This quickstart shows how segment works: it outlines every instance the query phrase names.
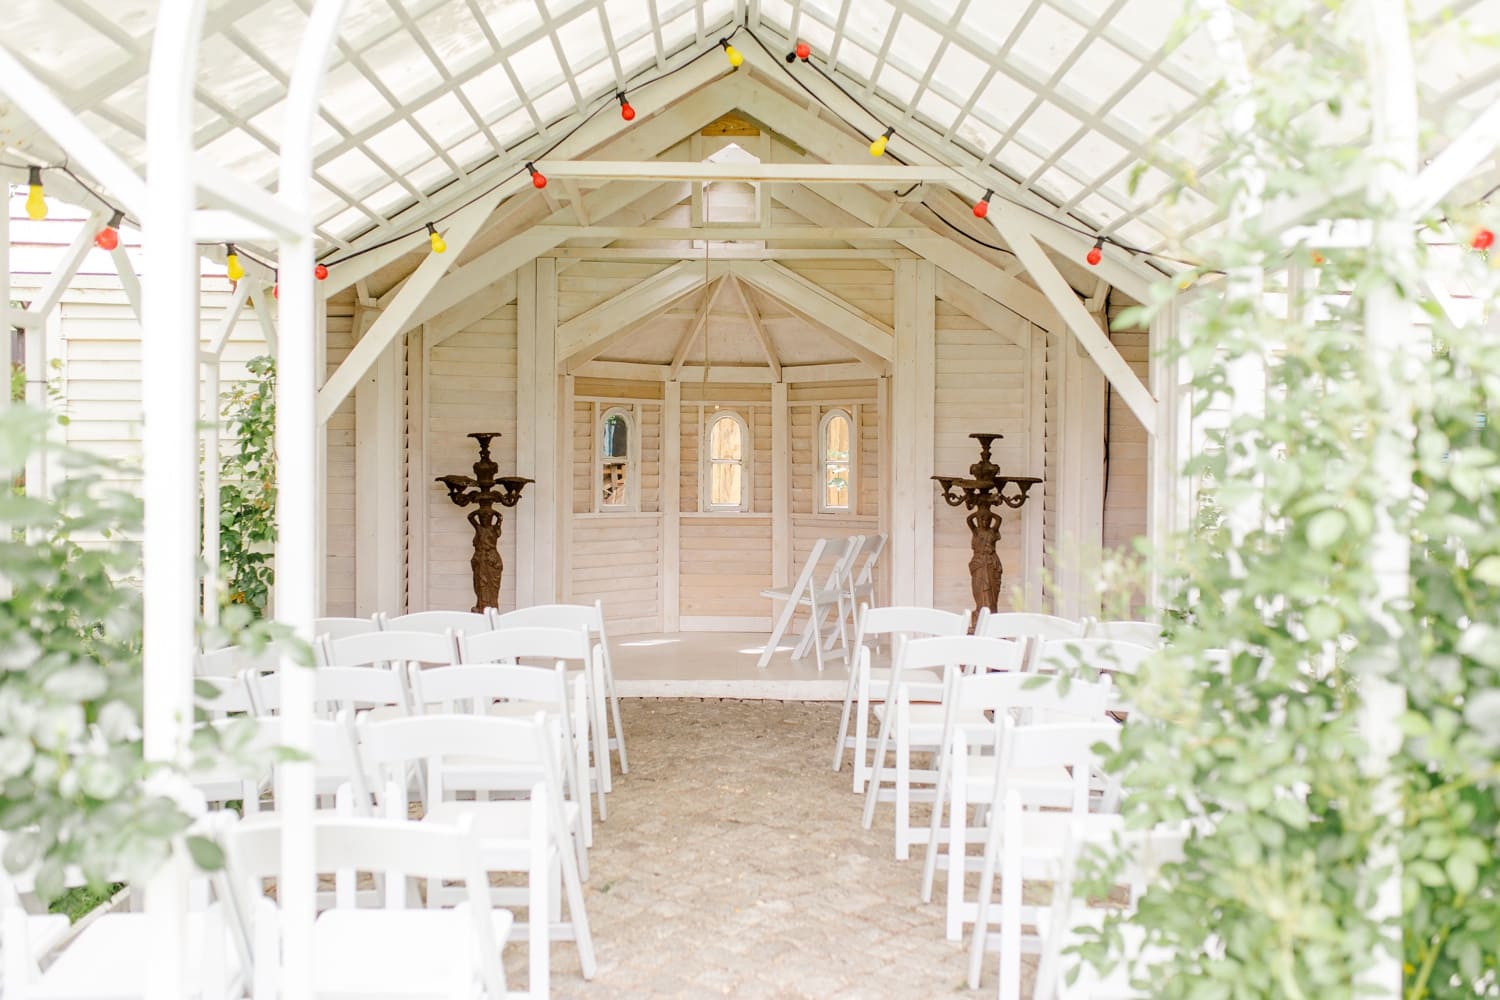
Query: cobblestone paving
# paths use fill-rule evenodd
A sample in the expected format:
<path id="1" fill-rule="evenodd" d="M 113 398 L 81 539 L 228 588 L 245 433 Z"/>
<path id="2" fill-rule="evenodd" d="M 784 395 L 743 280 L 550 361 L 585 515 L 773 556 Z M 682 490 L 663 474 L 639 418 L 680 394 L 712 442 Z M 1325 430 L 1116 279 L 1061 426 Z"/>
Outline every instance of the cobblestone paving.
<path id="1" fill-rule="evenodd" d="M 869 832 L 860 827 L 861 799 L 851 793 L 848 765 L 837 775 L 829 768 L 839 705 L 823 703 L 628 699 L 622 704 L 632 772 L 615 782 L 607 823 L 596 825 L 586 896 L 600 966 L 594 981 L 582 982 L 571 942 L 553 944 L 553 994 L 558 997 L 928 998 L 990 996 L 995 988 L 994 968 L 988 964 L 980 992 L 965 990 L 965 946 L 944 940 L 940 905 L 920 903 L 921 854 L 906 862 L 894 861 L 886 805 Z M 523 944 L 506 948 L 513 990 L 525 985 Z"/>

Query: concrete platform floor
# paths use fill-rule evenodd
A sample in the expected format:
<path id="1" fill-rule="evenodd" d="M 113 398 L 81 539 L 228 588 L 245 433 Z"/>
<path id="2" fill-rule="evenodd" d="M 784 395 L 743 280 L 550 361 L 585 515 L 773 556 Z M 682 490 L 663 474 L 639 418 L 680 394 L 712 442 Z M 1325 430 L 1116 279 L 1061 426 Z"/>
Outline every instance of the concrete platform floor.
<path id="1" fill-rule="evenodd" d="M 728 997 L 749 998 L 926 998 L 991 996 L 997 985 L 992 957 L 979 992 L 965 990 L 966 950 L 944 939 L 940 907 L 919 902 L 921 862 L 893 860 L 889 805 L 881 809 L 871 832 L 860 827 L 861 798 L 851 794 L 849 766 L 836 775 L 830 766 L 839 705 L 811 702 L 630 699 L 622 704 L 632 772 L 616 780 L 607 822 L 597 827 L 586 894 L 600 968 L 594 982 L 581 981 L 572 943 L 554 943 L 553 995 L 562 998 Z M 524 988 L 525 945 L 506 948 L 512 989 Z M 1029 995 L 1031 971 L 1028 966 L 1022 995 Z"/>
<path id="2" fill-rule="evenodd" d="M 842 701 L 849 676 L 842 658 L 827 658 L 821 675 L 811 654 L 802 660 L 792 660 L 794 638 L 783 643 L 765 668 L 755 666 L 769 633 L 690 632 L 612 637 L 610 643 L 619 697 L 678 698 L 723 698 Z"/>

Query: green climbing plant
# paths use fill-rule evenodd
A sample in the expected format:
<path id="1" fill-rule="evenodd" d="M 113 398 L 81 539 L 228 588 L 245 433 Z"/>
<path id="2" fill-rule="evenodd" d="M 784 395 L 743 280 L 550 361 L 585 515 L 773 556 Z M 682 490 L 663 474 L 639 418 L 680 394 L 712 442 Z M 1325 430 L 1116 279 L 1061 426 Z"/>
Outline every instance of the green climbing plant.
<path id="1" fill-rule="evenodd" d="M 231 441 L 220 461 L 220 561 L 224 604 L 247 607 L 256 616 L 263 616 L 268 606 L 274 578 L 273 554 L 276 537 L 276 464 L 274 446 L 275 414 L 275 361 L 263 355 L 250 360 L 247 365 L 251 378 L 234 385 L 223 394 L 221 411 Z"/>
<path id="2" fill-rule="evenodd" d="M 1186 472 L 1204 485 L 1194 526 L 1154 554 L 1173 642 L 1137 678 L 1121 680 L 1134 711 L 1113 764 L 1124 780 L 1131 823 L 1192 822 L 1184 862 L 1168 866 L 1129 922 L 1152 950 L 1133 976 L 1158 998 L 1353 998 L 1372 959 L 1398 940 L 1407 999 L 1500 996 L 1500 449 L 1500 433 L 1488 418 L 1500 401 L 1500 341 L 1479 322 L 1445 312 L 1430 287 L 1467 287 L 1476 319 L 1494 310 L 1500 280 L 1482 232 L 1498 227 L 1494 209 L 1454 202 L 1403 228 L 1402 245 L 1315 246 L 1267 226 L 1262 213 L 1176 250 L 1202 264 L 1118 321 L 1132 327 L 1178 305 L 1179 335 L 1169 354 L 1191 377 L 1195 417 L 1216 424 Z M 1399 206 L 1367 196 L 1365 182 L 1378 164 L 1359 138 L 1370 130 L 1370 80 L 1363 6 L 1248 0 L 1235 6 L 1278 41 L 1274 72 L 1258 65 L 1248 93 L 1223 96 L 1216 175 L 1176 177 L 1226 207 L 1249 194 L 1251 156 L 1267 201 L 1341 191 L 1321 213 L 1331 219 L 1399 218 Z M 1375 771 L 1360 714 L 1379 678 L 1397 683 L 1406 698 L 1399 746 Z M 1398 371 L 1371 346 L 1365 311 L 1391 295 L 1390 308 L 1420 317 Z M 1441 57 L 1445 45 L 1483 43 L 1479 32 L 1438 17 L 1412 26 L 1417 62 Z M 1123 919 L 1113 918 L 1078 950 L 1084 961 L 1108 966 L 1126 955 Z M 1225 295 L 1224 272 L 1265 269 L 1265 294 Z M 1401 914 L 1388 922 L 1375 918 L 1377 888 L 1397 871 Z M 1411 465 L 1411 480 L 1390 481 L 1376 454 L 1390 446 Z M 1242 397 L 1244 363 L 1264 374 L 1264 392 Z M 1383 570 L 1406 580 L 1400 599 L 1388 599 L 1377 582 Z M 1226 123 L 1253 109 L 1252 144 Z M 1392 538 L 1410 543 L 1409 558 L 1388 567 Z M 1102 862 L 1093 889 L 1107 885 L 1115 858 Z M 1394 810 L 1381 803 L 1380 778 L 1395 790 Z"/>

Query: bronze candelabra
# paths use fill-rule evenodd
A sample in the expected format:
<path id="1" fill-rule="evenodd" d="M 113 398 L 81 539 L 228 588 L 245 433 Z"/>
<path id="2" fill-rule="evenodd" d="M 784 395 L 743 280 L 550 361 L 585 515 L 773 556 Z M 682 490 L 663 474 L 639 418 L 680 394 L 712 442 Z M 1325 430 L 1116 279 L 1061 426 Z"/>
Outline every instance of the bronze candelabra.
<path id="1" fill-rule="evenodd" d="M 519 502 L 525 486 L 535 480 L 521 477 L 495 477 L 499 466 L 490 458 L 490 441 L 502 435 L 498 432 L 476 432 L 468 435 L 479 443 L 479 458 L 473 466 L 474 476 L 448 475 L 436 478 L 447 487 L 450 499 L 458 506 L 477 505 L 467 517 L 475 532 L 471 565 L 476 602 L 471 611 L 481 612 L 490 607 L 497 607 L 503 568 L 499 547 L 503 514 L 494 506 L 513 507 Z"/>
<path id="2" fill-rule="evenodd" d="M 991 460 L 992 442 L 1004 436 L 997 433 L 974 433 L 969 436 L 980 442 L 981 454 L 979 461 L 969 467 L 970 479 L 954 476 L 932 476 L 941 485 L 943 498 L 949 506 L 967 508 L 970 512 L 966 519 L 971 532 L 972 557 L 969 563 L 972 593 L 976 604 L 971 621 L 971 629 L 981 607 L 996 611 L 1004 570 L 997 553 L 1002 518 L 994 511 L 997 505 L 1017 510 L 1025 503 L 1031 487 L 1042 481 L 1040 477 L 1021 477 L 1001 476 L 999 467 Z M 1019 494 L 1005 495 L 1004 491 L 1009 483 L 1019 487 Z"/>

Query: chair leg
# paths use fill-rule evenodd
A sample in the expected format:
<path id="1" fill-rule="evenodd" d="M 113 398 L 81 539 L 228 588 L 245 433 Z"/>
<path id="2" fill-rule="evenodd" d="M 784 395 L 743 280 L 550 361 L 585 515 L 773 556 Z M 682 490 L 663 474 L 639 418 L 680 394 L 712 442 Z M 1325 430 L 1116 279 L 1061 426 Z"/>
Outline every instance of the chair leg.
<path id="1" fill-rule="evenodd" d="M 573 927 L 575 940 L 579 954 L 581 974 L 586 981 L 592 979 L 596 971 L 596 961 L 591 933 L 581 887 L 581 874 L 574 855 L 567 844 L 566 835 L 557 838 L 557 849 L 562 866 L 564 889 L 567 900 L 568 917 Z"/>
<path id="2" fill-rule="evenodd" d="M 910 759 L 909 726 L 898 725 L 896 740 L 895 814 L 896 840 L 896 860 L 907 860 L 909 856 L 910 818 Z M 905 708 L 904 704 L 898 706 L 898 712 Z"/>
<path id="3" fill-rule="evenodd" d="M 628 774 L 628 761 L 626 752 L 625 737 L 621 717 L 619 699 L 617 695 L 611 661 L 606 651 L 603 661 L 605 682 L 610 713 L 612 717 L 614 734 L 613 741 L 618 754 L 621 774 Z"/>
<path id="4" fill-rule="evenodd" d="M 528 981 L 530 995 L 535 998 L 546 998 L 550 989 L 550 928 L 553 910 L 549 865 L 544 857 L 540 866 L 533 860 L 528 876 Z"/>
<path id="5" fill-rule="evenodd" d="M 808 618 L 800 635 L 799 641 L 793 652 L 793 659 L 803 659 L 812 648 L 812 644 L 818 641 L 820 618 L 819 608 L 815 596 L 810 595 L 808 601 L 809 613 Z"/>
<path id="6" fill-rule="evenodd" d="M 591 725 L 595 736 L 593 749 L 599 798 L 600 822 L 606 821 L 607 813 L 604 795 L 612 790 L 612 769 L 608 730 L 608 708 L 603 673 L 602 655 L 597 662 L 590 661 L 590 679 Z"/>
<path id="7" fill-rule="evenodd" d="M 948 821 L 948 868 L 945 888 L 946 936 L 949 941 L 962 941 L 964 898 L 967 868 L 967 834 L 968 816 L 967 789 L 956 774 L 951 784 L 951 804 Z M 935 852 L 936 842 L 928 848 Z"/>
<path id="8" fill-rule="evenodd" d="M 771 635 L 757 662 L 757 667 L 762 668 L 766 667 L 774 653 L 779 642 L 789 626 L 798 604 L 799 595 L 793 594 L 785 601 L 782 609 L 778 616 Z"/>
<path id="9" fill-rule="evenodd" d="M 885 760 L 889 745 L 892 717 L 900 701 L 893 698 L 894 676 L 886 688 L 885 709 L 883 713 L 874 755 L 866 787 L 866 798 L 862 823 L 864 829 L 871 829 L 875 808 L 884 780 Z"/>
<path id="10" fill-rule="evenodd" d="M 924 856 L 921 898 L 924 903 L 931 901 L 938 856 L 938 847 L 942 832 L 942 820 L 945 803 L 951 785 L 955 811 L 959 798 L 957 783 L 962 780 L 966 780 L 962 770 L 962 763 L 955 758 L 950 758 L 948 751 L 940 747 L 938 772 L 934 804 L 929 824 L 929 834 Z M 950 852 L 949 865 L 949 878 L 951 882 L 953 858 Z M 950 819 L 950 824 L 957 821 Z"/>
<path id="11" fill-rule="evenodd" d="M 857 664 L 850 663 L 851 671 L 844 698 L 841 713 L 833 760 L 833 772 L 841 771 L 841 764 L 849 729 L 851 714 L 857 683 Z M 854 764 L 857 771 L 859 762 L 856 756 Z"/>
<path id="12" fill-rule="evenodd" d="M 857 794 L 862 793 L 869 776 L 869 767 L 867 761 L 869 751 L 868 726 L 868 719 L 870 707 L 870 687 L 871 683 L 868 671 L 861 669 L 857 669 L 858 694 L 855 718 L 855 744 L 853 758 L 853 791 Z"/>

